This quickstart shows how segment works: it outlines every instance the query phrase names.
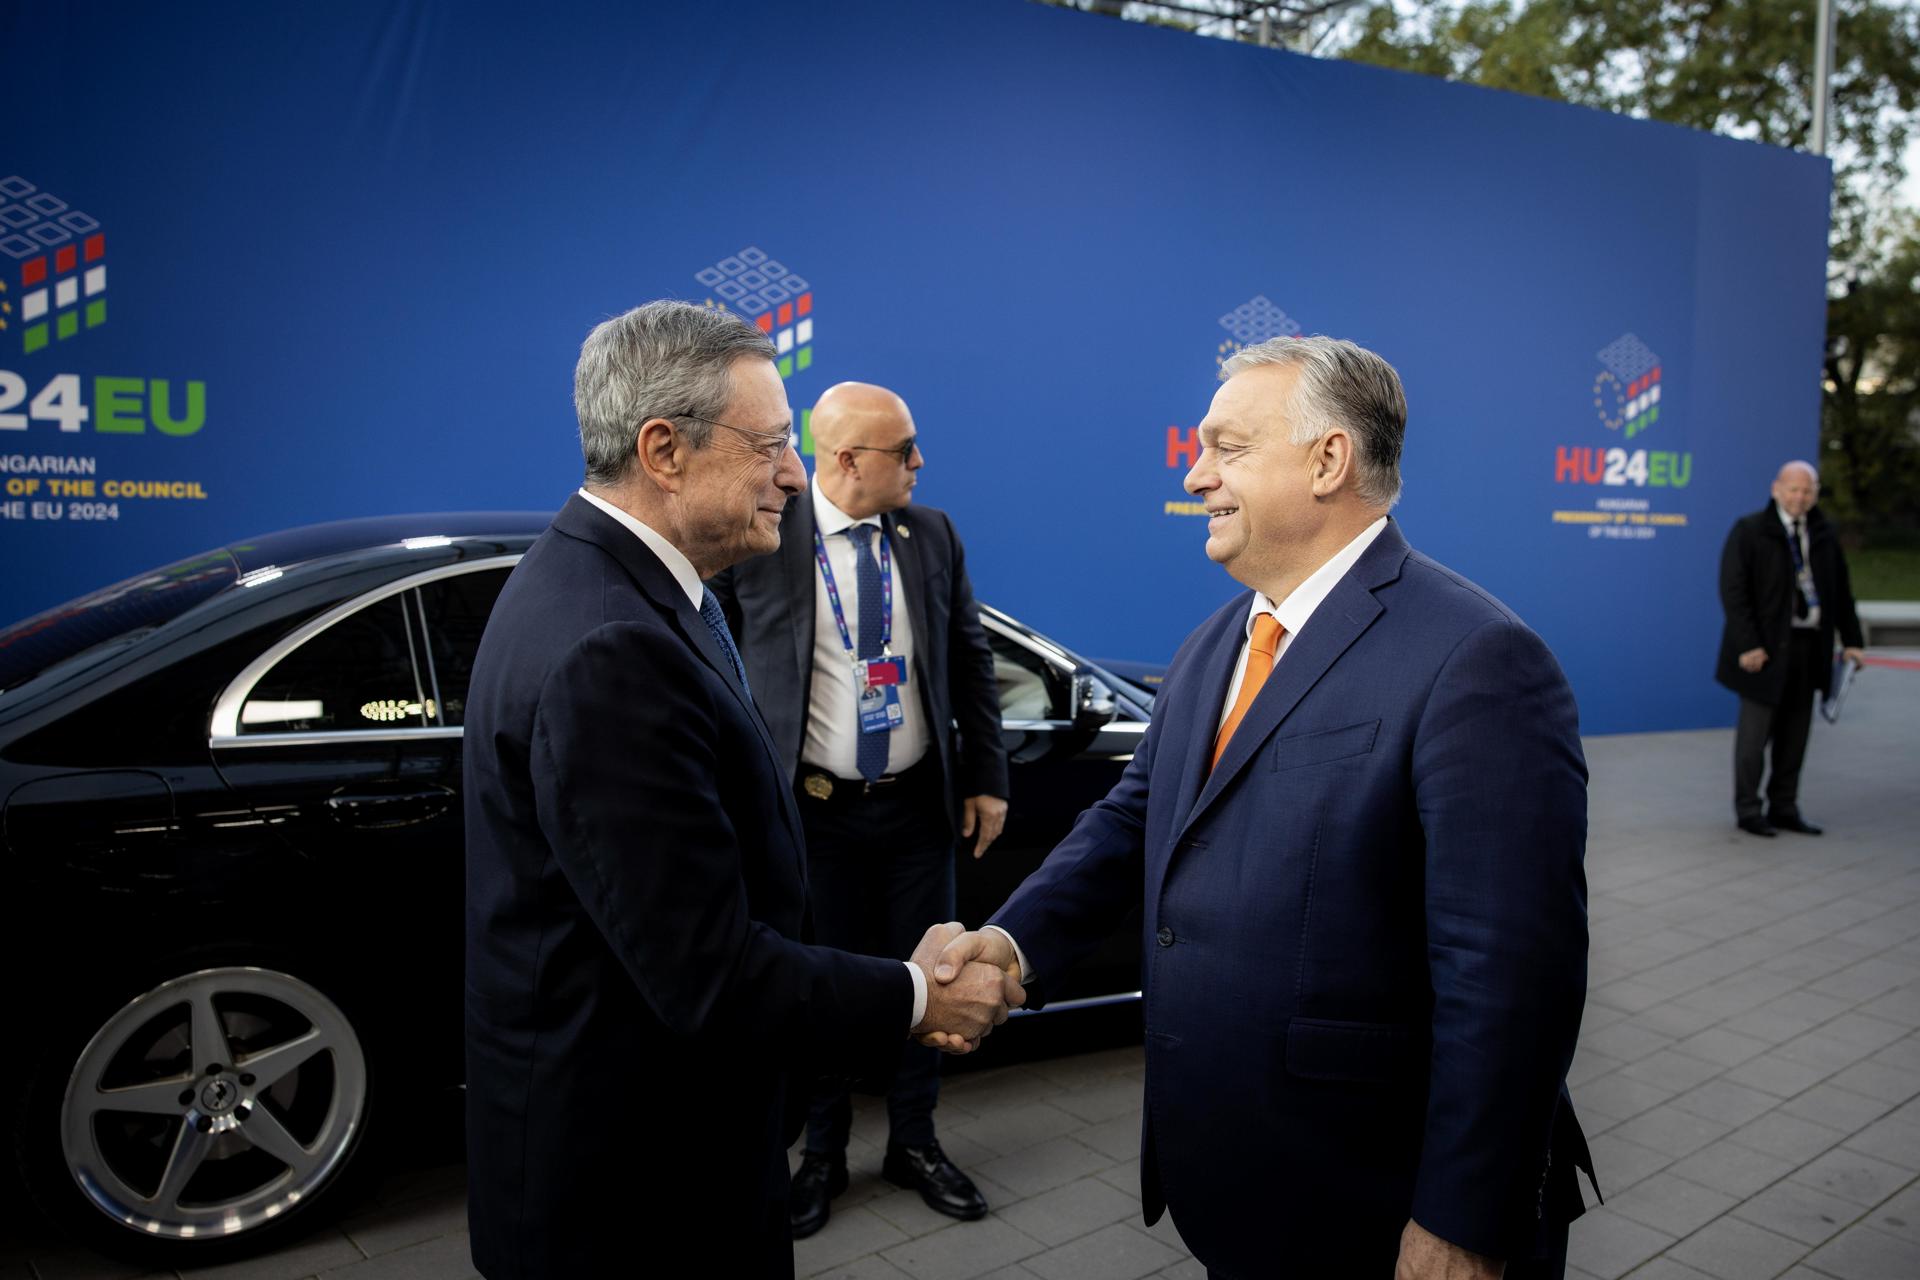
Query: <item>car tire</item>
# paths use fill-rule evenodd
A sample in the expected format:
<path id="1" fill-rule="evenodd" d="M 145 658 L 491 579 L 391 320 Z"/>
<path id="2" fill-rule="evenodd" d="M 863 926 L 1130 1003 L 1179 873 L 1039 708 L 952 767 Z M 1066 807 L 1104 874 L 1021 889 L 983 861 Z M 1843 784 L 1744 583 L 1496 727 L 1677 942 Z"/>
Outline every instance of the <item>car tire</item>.
<path id="1" fill-rule="evenodd" d="M 320 1224 L 351 1192 L 365 1161 L 374 1082 L 366 1032 L 329 992 L 283 968 L 191 957 L 158 968 L 158 981 L 74 1008 L 69 1016 L 44 1022 L 12 1128 L 17 1160 L 29 1195 L 54 1225 L 91 1248 L 146 1264 L 188 1269 L 258 1253 Z"/>

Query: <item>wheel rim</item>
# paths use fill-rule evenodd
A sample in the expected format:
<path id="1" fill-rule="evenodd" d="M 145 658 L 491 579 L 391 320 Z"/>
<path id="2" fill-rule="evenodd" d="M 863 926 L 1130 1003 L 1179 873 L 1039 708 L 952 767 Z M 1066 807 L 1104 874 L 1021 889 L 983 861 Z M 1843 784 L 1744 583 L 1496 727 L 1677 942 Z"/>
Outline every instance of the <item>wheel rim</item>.
<path id="1" fill-rule="evenodd" d="M 150 1236 L 179 1239 L 231 1236 L 259 1227 L 315 1195 L 341 1166 L 363 1124 L 367 1097 L 365 1055 L 348 1019 L 329 998 L 295 977 L 262 969 L 234 967 L 199 971 L 168 982 L 131 1001 L 101 1028 L 82 1053 L 70 1078 L 61 1109 L 62 1145 L 69 1170 L 85 1197 L 108 1216 Z"/>

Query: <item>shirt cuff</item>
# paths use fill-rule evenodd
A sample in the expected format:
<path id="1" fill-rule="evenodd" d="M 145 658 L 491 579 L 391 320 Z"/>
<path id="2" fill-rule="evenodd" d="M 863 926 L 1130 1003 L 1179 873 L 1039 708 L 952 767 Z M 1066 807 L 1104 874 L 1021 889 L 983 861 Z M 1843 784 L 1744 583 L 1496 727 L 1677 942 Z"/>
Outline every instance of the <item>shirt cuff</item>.
<path id="1" fill-rule="evenodd" d="M 911 1021 L 908 1028 L 909 1032 L 920 1025 L 926 1015 L 928 997 L 926 977 L 918 965 L 908 962 L 904 962 L 909 971 L 914 989 L 914 997 Z"/>
<path id="2" fill-rule="evenodd" d="M 1018 981 L 1024 986 L 1032 982 L 1033 978 L 1032 969 L 1024 952 L 1010 933 L 996 925 L 990 924 L 983 926 L 983 930 L 991 930 L 1006 938 L 1013 949 L 1019 968 Z"/>

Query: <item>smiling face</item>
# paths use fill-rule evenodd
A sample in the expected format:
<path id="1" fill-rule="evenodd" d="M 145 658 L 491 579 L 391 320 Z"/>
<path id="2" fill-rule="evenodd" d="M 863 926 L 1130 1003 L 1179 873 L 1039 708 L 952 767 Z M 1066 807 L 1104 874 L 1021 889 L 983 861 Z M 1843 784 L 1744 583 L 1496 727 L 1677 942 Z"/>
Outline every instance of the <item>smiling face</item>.
<path id="1" fill-rule="evenodd" d="M 1322 518 L 1317 511 L 1312 479 L 1314 444 L 1292 445 L 1288 411 L 1298 373 L 1293 367 L 1267 365 L 1238 372 L 1218 389 L 1197 434 L 1203 451 L 1183 483 L 1187 491 L 1201 499 L 1210 513 L 1206 553 L 1240 583 L 1274 595 L 1318 530 Z"/>
<path id="2" fill-rule="evenodd" d="M 733 392 L 705 447 L 684 453 L 685 474 L 678 500 L 683 551 L 704 578 L 748 558 L 776 551 L 780 543 L 780 519 L 787 499 L 805 488 L 805 472 L 789 437 L 792 419 L 782 380 L 770 361 L 757 356 L 742 356 L 729 368 Z"/>

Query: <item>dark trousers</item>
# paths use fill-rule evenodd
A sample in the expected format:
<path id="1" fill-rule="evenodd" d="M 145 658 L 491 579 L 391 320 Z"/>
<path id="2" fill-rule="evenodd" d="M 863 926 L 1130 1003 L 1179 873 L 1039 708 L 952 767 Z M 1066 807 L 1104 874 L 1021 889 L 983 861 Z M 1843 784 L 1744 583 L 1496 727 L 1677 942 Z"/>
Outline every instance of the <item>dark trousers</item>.
<path id="1" fill-rule="evenodd" d="M 809 896 L 817 943 L 863 954 L 907 960 L 929 926 L 954 918 L 954 847 L 938 765 L 930 759 L 903 774 L 898 781 L 860 795 L 858 783 L 837 783 L 834 796 L 822 801 L 797 788 L 808 850 Z M 939 1089 L 940 1052 L 906 1038 L 903 1027 L 901 1056 L 887 1098 L 891 1146 L 920 1146 L 934 1141 L 933 1113 Z M 843 1154 L 848 1144 L 853 1108 L 846 1087 L 822 1087 L 811 1100 L 805 1149 L 832 1157 Z"/>
<path id="2" fill-rule="evenodd" d="M 1797 791 L 1811 724 L 1816 674 L 1824 657 L 1819 652 L 1819 629 L 1794 628 L 1784 654 L 1788 672 L 1778 705 L 1772 706 L 1742 697 L 1735 739 L 1735 806 L 1737 818 L 1762 816 L 1761 785 L 1768 747 L 1771 743 L 1771 770 L 1766 783 L 1766 810 L 1788 816 L 1798 814 Z"/>

